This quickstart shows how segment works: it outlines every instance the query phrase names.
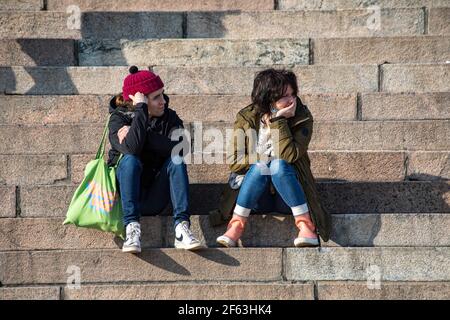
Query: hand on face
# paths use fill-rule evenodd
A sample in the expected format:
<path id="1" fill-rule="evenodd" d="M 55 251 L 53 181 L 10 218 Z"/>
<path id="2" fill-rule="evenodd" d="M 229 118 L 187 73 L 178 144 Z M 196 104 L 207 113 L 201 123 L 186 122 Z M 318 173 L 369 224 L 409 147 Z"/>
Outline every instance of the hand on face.
<path id="1" fill-rule="evenodd" d="M 294 98 L 290 104 L 286 107 L 281 109 L 276 113 L 276 117 L 280 116 L 284 116 L 286 118 L 290 118 L 294 116 L 295 114 L 296 109 L 297 105 L 297 101 L 294 96 Z"/>
<path id="2" fill-rule="evenodd" d="M 148 104 L 148 98 L 144 94 L 140 92 L 136 92 L 136 94 L 134 95 L 129 95 L 129 96 L 133 103 L 133 105 L 137 105 L 139 103 L 144 103 Z"/>

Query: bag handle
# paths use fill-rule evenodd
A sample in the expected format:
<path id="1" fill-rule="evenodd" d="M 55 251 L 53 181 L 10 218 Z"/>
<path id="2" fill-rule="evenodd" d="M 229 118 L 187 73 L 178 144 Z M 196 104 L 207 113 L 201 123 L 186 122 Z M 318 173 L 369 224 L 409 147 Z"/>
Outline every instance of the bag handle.
<path id="1" fill-rule="evenodd" d="M 97 160 L 101 158 L 104 158 L 105 147 L 107 134 L 109 130 L 109 122 L 111 115 L 111 113 L 108 117 L 103 133 L 101 142 L 97 152 L 95 160 Z M 116 168 L 123 156 L 123 153 L 120 153 L 120 155 L 115 165 Z"/>
<path id="2" fill-rule="evenodd" d="M 105 148 L 106 138 L 107 134 L 109 130 L 108 125 L 109 127 L 109 122 L 111 115 L 109 115 L 104 129 L 101 142 L 96 155 L 96 160 L 104 157 Z"/>

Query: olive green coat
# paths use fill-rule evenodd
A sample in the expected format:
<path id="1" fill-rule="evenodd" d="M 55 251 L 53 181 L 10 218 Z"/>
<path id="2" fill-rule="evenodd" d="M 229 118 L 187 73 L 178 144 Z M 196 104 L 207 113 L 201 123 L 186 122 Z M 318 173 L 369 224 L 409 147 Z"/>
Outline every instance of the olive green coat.
<path id="1" fill-rule="evenodd" d="M 278 141 L 273 141 L 274 145 L 275 157 L 286 161 L 295 165 L 299 180 L 305 193 L 311 217 L 321 238 L 325 241 L 329 240 L 331 228 L 331 215 L 322 207 L 320 203 L 315 181 L 310 168 L 310 160 L 307 151 L 313 131 L 313 116 L 305 105 L 297 97 L 297 107 L 295 116 L 287 119 L 282 117 L 270 123 L 270 130 L 279 129 Z M 229 146 L 227 160 L 230 165 L 230 170 L 238 174 L 245 174 L 251 165 L 248 162 L 248 152 L 250 144 L 257 143 L 250 137 L 246 136 L 245 143 L 240 146 L 233 141 Z M 222 193 L 219 209 L 210 213 L 210 222 L 215 225 L 225 222 L 231 216 L 239 190 L 234 190 L 227 184 Z M 261 118 L 258 114 L 254 105 L 250 105 L 239 111 L 234 124 L 234 131 L 241 129 L 245 131 L 249 129 L 259 130 Z M 244 161 L 237 161 L 239 155 L 243 155 Z M 245 150 L 241 149 L 245 144 Z"/>

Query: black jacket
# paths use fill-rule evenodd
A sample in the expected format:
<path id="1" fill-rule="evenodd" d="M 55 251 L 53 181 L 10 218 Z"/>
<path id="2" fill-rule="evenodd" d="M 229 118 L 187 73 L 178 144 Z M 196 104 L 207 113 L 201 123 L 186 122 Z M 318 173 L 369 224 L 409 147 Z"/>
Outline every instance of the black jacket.
<path id="1" fill-rule="evenodd" d="M 109 111 L 111 115 L 109 123 L 109 139 L 111 146 L 109 153 L 108 166 L 112 166 L 116 164 L 120 154 L 132 154 L 138 156 L 143 163 L 143 168 L 142 181 L 144 186 L 149 186 L 165 161 L 170 157 L 173 147 L 183 140 L 173 141 L 169 138 L 173 130 L 180 128 L 184 128 L 183 123 L 174 110 L 169 108 L 169 100 L 168 96 L 164 95 L 166 102 L 164 113 L 162 116 L 149 118 L 147 104 L 141 103 L 137 105 L 134 111 L 130 111 L 125 107 L 118 107 L 115 103 L 115 97 L 110 100 Z M 117 132 L 124 126 L 130 126 L 129 132 L 120 145 Z"/>

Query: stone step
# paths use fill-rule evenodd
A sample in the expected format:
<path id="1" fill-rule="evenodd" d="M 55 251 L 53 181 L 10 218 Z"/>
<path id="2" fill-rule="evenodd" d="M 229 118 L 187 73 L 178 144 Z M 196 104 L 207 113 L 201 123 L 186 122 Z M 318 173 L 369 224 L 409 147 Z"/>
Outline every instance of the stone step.
<path id="1" fill-rule="evenodd" d="M 450 213 L 449 181 L 416 181 L 394 182 L 337 182 L 318 182 L 317 186 L 321 203 L 326 210 L 333 214 L 387 213 L 401 212 L 406 213 Z M 74 193 L 78 185 L 21 186 L 17 188 L 13 186 L 0 186 L 0 199 L 3 205 L 0 209 L 0 217 L 14 217 L 18 214 L 22 217 L 64 217 Z M 217 209 L 224 184 L 190 184 L 190 199 L 191 213 L 199 215 L 207 215 L 212 209 Z"/>
<path id="2" fill-rule="evenodd" d="M 309 150 L 313 151 L 324 150 L 339 150 L 370 151 L 380 150 L 439 151 L 449 151 L 449 120 L 429 120 L 427 121 L 352 121 L 344 122 L 326 121 L 314 123 L 313 135 L 309 145 Z M 190 124 L 193 140 L 192 152 L 226 152 L 227 143 L 233 132 L 233 127 L 231 123 L 221 122 L 209 122 L 197 123 Z M 2 150 L 0 146 L 1 153 L 15 153 L 12 151 Z M 211 143 L 214 137 L 215 143 Z M 219 147 L 223 145 L 223 150 Z M 224 141 L 222 145 L 220 141 Z"/>
<path id="3" fill-rule="evenodd" d="M 383 214 L 376 213 L 372 214 L 333 214 L 333 227 L 330 240 L 322 243 L 322 247 L 450 247 L 450 214 L 444 213 L 428 214 L 424 213 L 412 214 Z M 83 228 L 77 228 L 72 225 L 62 226 L 64 218 L 1 218 L 0 251 L 47 250 L 111 249 L 121 248 L 123 242 L 111 234 L 95 230 Z M 241 240 L 241 247 L 293 247 L 293 241 L 299 231 L 295 226 L 292 216 L 288 215 L 272 214 L 268 215 L 252 215 Z M 174 234 L 172 217 L 166 216 L 142 217 L 142 247 L 146 249 L 153 248 L 174 247 Z M 226 232 L 226 224 L 216 227 L 211 227 L 207 216 L 193 215 L 191 219 L 191 224 L 194 234 L 205 244 L 209 247 L 217 247 L 216 238 Z"/>
<path id="4" fill-rule="evenodd" d="M 439 299 L 448 300 L 450 296 L 450 283 L 445 281 L 437 282 L 399 282 L 384 281 L 378 285 L 367 281 L 324 281 L 295 283 L 287 282 L 257 283 L 246 282 L 238 283 L 213 283 L 209 282 L 195 283 L 172 283 L 124 284 L 82 285 L 79 289 L 66 286 L 48 286 L 4 287 L 0 288 L 0 300 L 92 300 L 96 299 L 107 300 L 148 300 L 152 299 L 187 300 L 213 300 L 311 300 L 346 300 L 350 299 L 365 300 L 373 300 L 377 299 L 384 300 L 434 300 Z"/>
<path id="5" fill-rule="evenodd" d="M 319 151 L 307 151 L 311 162 L 311 169 L 315 178 L 321 181 L 342 181 L 371 182 L 417 180 L 429 180 L 450 179 L 450 151 L 434 152 L 401 152 Z M 56 181 L 68 178 L 76 185 L 82 181 L 84 174 L 84 169 L 88 162 L 95 159 L 95 154 L 70 155 L 70 179 L 66 173 L 68 168 L 66 156 L 24 156 L 20 155 L 0 156 L 0 161 L 6 164 L 0 171 L 0 181 L 9 185 L 22 185 L 51 184 Z M 222 183 L 227 181 L 230 173 L 225 154 L 222 156 L 222 164 L 206 162 L 202 164 L 197 164 L 193 161 L 188 165 L 189 183 Z M 23 174 L 29 166 L 27 174 Z"/>
<path id="6" fill-rule="evenodd" d="M 450 92 L 450 64 L 384 64 L 379 69 L 377 65 L 319 65 L 297 66 L 290 69 L 297 74 L 300 92 L 307 93 L 339 93 L 372 92 L 381 91 L 398 93 L 407 91 L 412 92 Z M 156 67 L 152 68 L 165 82 L 166 93 L 171 94 L 245 94 L 252 91 L 254 75 L 265 68 L 257 67 L 230 67 L 226 68 L 200 67 Z M 430 73 L 436 77 L 429 77 Z"/>
<path id="7" fill-rule="evenodd" d="M 435 152 L 410 152 L 382 151 L 378 152 L 370 151 L 307 151 L 311 162 L 311 169 L 315 178 L 321 181 L 388 182 L 414 180 L 431 181 L 445 179 L 450 179 L 449 151 Z M 85 167 L 89 161 L 95 159 L 95 154 L 74 154 L 69 156 L 65 155 L 0 155 L 0 161 L 5 164 L 0 168 L 0 183 L 6 185 L 18 185 L 23 186 L 59 184 L 63 182 L 70 182 L 77 184 L 82 181 Z M 189 182 L 195 184 L 208 183 L 222 183 L 228 180 L 230 169 L 224 154 L 221 159 L 223 164 L 208 161 L 205 154 L 204 163 L 198 165 L 193 161 L 188 166 Z M 384 168 L 381 172 L 379 168 Z"/>
<path id="8" fill-rule="evenodd" d="M 2 0 L 0 3 L 0 11 L 39 11 L 44 9 L 44 0 Z"/>
<path id="9" fill-rule="evenodd" d="M 79 56 L 81 66 L 109 66 L 132 65 L 147 65 L 145 64 L 168 66 L 241 66 L 264 65 L 285 65 L 289 64 L 302 65 L 309 65 L 309 39 L 236 40 L 220 39 L 173 39 L 151 40 L 128 40 L 89 39 L 80 41 Z"/>
<path id="10" fill-rule="evenodd" d="M 82 12 L 76 7 L 71 7 L 66 11 L 16 12 L 0 11 L 0 38 L 88 38 L 99 39 L 110 38 L 114 39 L 181 38 L 211 38 L 244 39 L 303 38 L 328 37 L 394 36 L 410 36 L 428 34 L 448 35 L 447 23 L 448 15 L 446 8 L 431 9 L 428 19 L 429 30 L 425 30 L 425 11 L 421 8 L 381 9 L 374 18 L 374 12 L 366 9 L 326 11 L 271 11 L 187 12 Z"/>
<path id="11" fill-rule="evenodd" d="M 41 38 L 71 39 L 92 38 L 105 38 L 112 37 L 115 39 L 135 39 L 158 38 L 183 38 L 183 13 L 167 12 L 92 12 L 82 13 L 75 7 L 69 7 L 67 11 L 55 12 L 46 11 L 34 12 L 0 12 L 0 38 L 24 38 L 28 39 Z"/>
<path id="12" fill-rule="evenodd" d="M 1 48 L 0 65 L 7 66 L 75 66 L 78 62 L 75 56 L 78 56 L 80 66 L 115 66 L 144 65 L 148 64 L 166 66 L 210 66 L 214 67 L 286 65 L 331 64 L 382 64 L 386 62 L 393 63 L 444 63 L 450 60 L 450 38 L 445 36 L 412 36 L 408 37 L 382 37 L 311 39 L 279 39 L 257 40 L 203 39 L 122 40 L 92 39 L 81 40 L 78 47 L 72 39 L 0 39 Z M 48 54 L 48 47 L 53 47 L 52 54 Z"/>
<path id="13" fill-rule="evenodd" d="M 68 39 L 0 39 L 0 66 L 76 66 L 78 62 L 76 56 L 76 44 L 74 40 Z"/>
<path id="14" fill-rule="evenodd" d="M 404 63 L 444 63 L 450 60 L 450 37 L 436 36 L 412 36 L 408 37 L 387 37 L 343 38 L 320 38 L 312 40 L 311 47 L 313 54 L 313 64 L 363 64 Z"/>
<path id="15" fill-rule="evenodd" d="M 340 10 L 347 9 L 345 10 L 361 8 L 362 9 L 374 6 L 382 8 L 417 8 L 426 7 L 430 8 L 437 7 L 450 7 L 450 0 L 362 0 L 333 0 L 321 1 L 299 0 L 278 0 L 278 9 L 283 10 Z"/>
<path id="16" fill-rule="evenodd" d="M 318 121 L 314 123 L 314 132 L 309 147 L 309 151 L 449 151 L 449 120 L 426 120 L 424 121 L 350 121 L 346 122 Z M 97 152 L 104 126 L 99 124 L 85 124 L 83 125 L 30 125 L 24 126 L 0 125 L 0 135 L 7 141 L 16 141 L 13 145 L 8 144 L 0 145 L 0 155 L 27 154 L 89 154 Z M 185 123 L 186 129 L 190 134 L 194 141 L 191 147 L 191 158 L 186 159 L 187 163 L 193 163 L 195 154 L 202 159 L 206 158 L 200 152 L 207 154 L 213 152 L 222 158 L 221 153 L 225 153 L 228 142 L 233 132 L 233 124 L 222 122 L 200 122 L 198 123 Z M 216 140 L 214 144 L 210 143 L 213 138 Z"/>
<path id="17" fill-rule="evenodd" d="M 434 93 L 377 93 L 362 94 L 358 97 L 354 94 L 300 94 L 302 101 L 306 104 L 313 115 L 315 121 L 346 121 L 357 120 L 357 102 L 361 111 L 361 120 L 425 120 L 450 119 L 450 92 Z M 106 123 L 111 95 L 36 96 L 6 95 L 2 97 L 2 111 L 0 118 L 0 125 L 24 125 Z M 247 96 L 225 95 L 170 95 L 170 108 L 174 109 L 184 122 L 205 121 L 219 121 L 234 122 L 237 113 L 251 102 L 251 98 Z"/>
<path id="18" fill-rule="evenodd" d="M 341 280 L 364 281 L 420 281 L 429 282 L 450 280 L 450 247 L 437 247 L 345 248 L 323 248 L 319 250 L 315 248 L 249 248 L 227 249 L 205 249 L 196 253 L 173 249 L 149 249 L 138 255 L 123 254 L 119 249 L 85 250 L 65 250 L 22 252 L 1 252 L 0 280 L 3 285 L 17 285 L 66 284 L 69 279 L 79 274 L 82 285 L 119 282 L 216 281 L 231 281 L 264 282 L 287 280 L 292 281 L 336 281 Z"/>
<path id="19" fill-rule="evenodd" d="M 391 9 L 382 9 L 374 15 L 373 11 L 365 9 L 329 11 L 284 11 L 228 13 L 206 12 L 199 13 L 193 12 L 187 13 L 187 38 L 217 38 L 240 39 L 279 38 L 348 37 L 363 36 L 422 35 L 425 30 L 424 10 L 420 8 L 411 8 Z M 430 21 L 431 25 L 442 24 L 446 16 L 440 15 L 429 16 L 438 21 Z M 440 28 L 429 28 L 440 35 L 446 32 Z"/>
<path id="20" fill-rule="evenodd" d="M 429 16 L 429 24 L 428 28 L 430 34 L 438 34 L 442 35 L 450 33 L 450 25 L 448 22 L 450 19 L 450 6 L 446 5 L 448 6 L 444 8 L 438 8 L 430 9 Z"/>
<path id="21" fill-rule="evenodd" d="M 381 64 L 386 62 L 393 63 L 444 63 L 450 59 L 450 37 L 440 36 L 411 36 L 407 37 L 374 37 L 352 38 L 331 38 L 305 39 L 234 40 L 226 39 L 174 39 L 152 40 L 130 40 L 126 41 L 114 40 L 84 40 L 80 42 L 79 52 L 80 66 L 100 66 L 143 65 L 148 64 L 166 66 L 242 66 L 265 65 L 294 65 L 321 64 Z"/>
<path id="22" fill-rule="evenodd" d="M 291 69 L 297 74 L 300 92 L 306 94 L 317 93 L 365 93 L 381 91 L 394 93 L 409 92 L 450 92 L 450 64 L 386 64 L 379 67 L 375 65 L 319 65 L 297 66 Z M 122 80 L 128 73 L 128 67 L 0 67 L 0 91 L 9 94 L 43 95 L 100 94 L 116 94 L 122 90 Z M 166 94 L 187 95 L 212 95 L 216 94 L 235 95 L 249 95 L 252 90 L 254 77 L 256 73 L 265 69 L 261 67 L 157 67 L 152 68 L 154 72 L 160 75 L 165 85 Z"/>
<path id="23" fill-rule="evenodd" d="M 83 11 L 118 11 L 122 12 L 133 11 L 228 11 L 241 10 L 243 11 L 274 10 L 274 0 L 260 0 L 256 1 L 240 0 L 191 0 L 187 1 L 171 0 L 154 0 L 150 1 L 140 0 L 65 0 L 47 0 L 47 10 L 54 11 L 65 11 L 67 7 L 72 5 L 77 6 Z"/>
<path id="24" fill-rule="evenodd" d="M 93 300 L 97 299 L 106 300 L 160 300 L 164 299 L 175 300 L 275 300 L 346 300 L 351 299 L 366 300 L 434 300 L 439 299 L 448 300 L 450 296 L 450 282 L 391 282 L 384 281 L 378 286 L 366 281 L 317 281 L 315 285 L 313 282 L 295 283 L 288 282 L 256 283 L 247 282 L 239 283 L 213 283 L 209 282 L 197 283 L 180 283 L 126 284 L 82 285 L 80 289 L 66 286 L 27 287 L 0 287 L 0 300 Z"/>

